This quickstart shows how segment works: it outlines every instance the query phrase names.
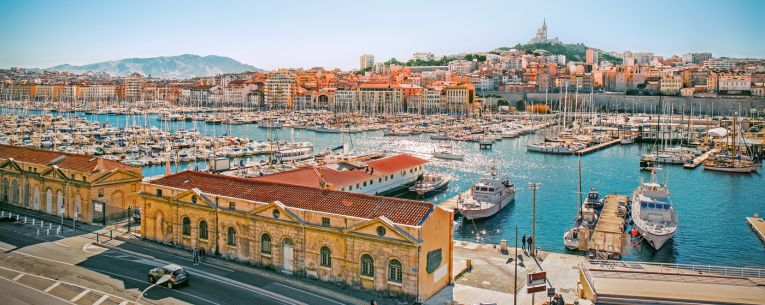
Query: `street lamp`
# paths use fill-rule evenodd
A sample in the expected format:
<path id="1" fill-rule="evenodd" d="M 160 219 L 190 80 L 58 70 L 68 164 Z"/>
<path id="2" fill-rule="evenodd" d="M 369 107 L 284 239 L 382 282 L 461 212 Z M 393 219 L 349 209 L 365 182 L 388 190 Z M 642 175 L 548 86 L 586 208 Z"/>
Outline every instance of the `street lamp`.
<path id="1" fill-rule="evenodd" d="M 147 291 L 155 286 L 163 284 L 171 279 L 171 275 L 163 275 L 151 285 L 142 291 L 139 296 L 135 303 L 140 304 L 139 302 L 145 293 Z"/>
<path id="2" fill-rule="evenodd" d="M 532 233 L 531 252 L 531 256 L 535 256 L 536 247 L 535 246 L 537 239 L 535 235 L 535 219 L 536 211 L 535 213 L 536 207 L 536 194 L 537 190 L 541 187 L 541 183 L 528 182 L 528 186 L 533 192 L 533 197 L 532 220 Z"/>

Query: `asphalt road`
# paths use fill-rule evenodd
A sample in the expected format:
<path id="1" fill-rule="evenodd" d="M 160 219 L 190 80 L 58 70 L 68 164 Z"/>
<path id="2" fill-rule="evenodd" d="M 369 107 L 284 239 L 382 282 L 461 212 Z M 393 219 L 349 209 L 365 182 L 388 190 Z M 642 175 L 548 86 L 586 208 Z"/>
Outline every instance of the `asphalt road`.
<path id="1" fill-rule="evenodd" d="M 92 290 L 85 295 L 94 297 L 110 294 L 114 304 L 119 304 L 121 299 L 134 302 L 142 291 L 151 285 L 146 279 L 148 270 L 169 262 L 183 266 L 190 275 L 189 283 L 175 289 L 155 286 L 145 293 L 141 303 L 171 304 L 180 303 L 203 304 L 346 304 L 339 300 L 279 281 L 257 277 L 252 274 L 210 265 L 193 266 L 189 258 L 176 256 L 130 244 L 124 244 L 119 247 L 151 258 L 91 245 L 95 236 L 91 234 L 65 232 L 63 236 L 46 235 L 48 224 L 44 226 L 41 235 L 37 235 L 38 226 L 5 221 L 0 222 L 0 268 L 49 278 L 37 291 L 8 280 L 15 272 L 3 279 L 0 271 L 0 291 L 18 292 L 19 303 L 46 304 L 58 304 L 54 301 L 39 302 L 50 293 L 42 291 L 53 283 L 59 281 L 81 286 L 72 288 L 77 292 Z M 59 292 L 68 300 L 72 297 L 59 288 L 54 288 L 51 293 Z M 79 300 L 76 304 L 94 304 L 94 302 Z"/>

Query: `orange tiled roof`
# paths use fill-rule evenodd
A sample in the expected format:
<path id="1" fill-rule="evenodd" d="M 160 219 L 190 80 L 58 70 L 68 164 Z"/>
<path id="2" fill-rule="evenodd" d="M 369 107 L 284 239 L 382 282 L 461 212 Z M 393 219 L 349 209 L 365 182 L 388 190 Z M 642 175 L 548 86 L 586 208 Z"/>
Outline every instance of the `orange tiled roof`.
<path id="1" fill-rule="evenodd" d="M 431 203 L 424 202 L 321 189 L 291 184 L 260 181 L 253 179 L 234 177 L 188 170 L 152 181 L 152 184 L 182 189 L 191 189 L 196 188 L 206 193 L 261 202 L 268 202 L 279 201 L 289 207 L 368 219 L 384 216 L 396 223 L 407 225 L 419 225 L 425 220 L 434 207 Z"/>
<path id="2" fill-rule="evenodd" d="M 427 163 L 427 160 L 406 154 L 401 154 L 389 157 L 367 162 L 367 165 L 372 169 L 374 169 L 375 173 L 379 172 L 384 173 L 393 173 L 398 172 L 402 170 L 421 165 Z"/>
<path id="3" fill-rule="evenodd" d="M 7 145 L 0 145 L 0 159 L 13 159 L 17 161 L 43 165 L 50 165 L 51 162 L 56 161 L 61 158 L 64 158 L 54 164 L 60 168 L 84 172 L 92 172 L 98 170 L 104 170 L 108 171 L 117 168 L 135 168 L 117 161 L 101 158 L 85 155 L 81 155 L 65 153 L 47 150 L 37 149 Z M 99 159 L 102 164 L 99 169 Z"/>

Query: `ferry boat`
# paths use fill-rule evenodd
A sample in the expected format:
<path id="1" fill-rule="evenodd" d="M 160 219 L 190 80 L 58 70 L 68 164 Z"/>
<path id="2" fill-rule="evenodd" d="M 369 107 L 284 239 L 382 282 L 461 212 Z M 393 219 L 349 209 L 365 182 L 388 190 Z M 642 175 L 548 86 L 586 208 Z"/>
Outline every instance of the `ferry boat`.
<path id="1" fill-rule="evenodd" d="M 667 187 L 657 182 L 656 174 L 657 168 L 651 168 L 651 181 L 642 183 L 633 193 L 631 214 L 634 224 L 634 228 L 648 243 L 652 247 L 657 250 L 661 249 L 669 239 L 672 239 L 678 228 L 679 222 L 670 197 L 670 193 Z"/>
<path id="2" fill-rule="evenodd" d="M 459 198 L 457 205 L 457 211 L 466 219 L 470 220 L 486 218 L 494 215 L 515 199 L 516 189 L 507 176 L 499 177 L 496 172 L 495 165 L 491 164 L 488 173 L 483 175 L 481 179 L 472 185 L 470 194 L 466 197 Z"/>
<path id="3" fill-rule="evenodd" d="M 294 148 L 292 149 L 287 149 L 274 152 L 273 154 L 276 159 L 282 162 L 297 161 L 304 160 L 308 159 L 312 157 L 311 153 L 313 148 Z"/>
<path id="4" fill-rule="evenodd" d="M 425 173 L 420 181 L 416 182 L 409 190 L 416 193 L 417 195 L 422 196 L 429 193 L 445 189 L 448 184 L 452 178 L 448 175 L 444 174 L 432 173 Z"/>

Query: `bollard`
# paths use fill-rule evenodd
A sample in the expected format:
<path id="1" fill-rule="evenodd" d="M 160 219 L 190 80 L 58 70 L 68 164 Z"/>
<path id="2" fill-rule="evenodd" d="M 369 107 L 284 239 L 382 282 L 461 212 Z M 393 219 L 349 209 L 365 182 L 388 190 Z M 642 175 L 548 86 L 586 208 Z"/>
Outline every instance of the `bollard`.
<path id="1" fill-rule="evenodd" d="M 50 234 L 50 228 L 48 229 L 46 229 L 46 235 L 49 236 Z"/>
<path id="2" fill-rule="evenodd" d="M 99 237 L 100 235 L 97 231 L 96 234 L 96 240 L 98 244 L 99 242 Z"/>
<path id="3" fill-rule="evenodd" d="M 0 217 L 4 217 L 5 216 L 4 211 L 0 211 Z"/>
<path id="4" fill-rule="evenodd" d="M 41 228 L 44 227 L 44 223 L 41 219 L 40 226 Z"/>
<path id="5" fill-rule="evenodd" d="M 36 221 L 37 220 L 33 218 L 32 221 L 32 225 L 34 226 Z M 26 216 L 25 218 L 25 224 L 26 222 Z"/>
<path id="6" fill-rule="evenodd" d="M 49 222 L 49 228 L 47 229 L 51 229 L 52 227 L 52 223 Z"/>
<path id="7" fill-rule="evenodd" d="M 40 235 L 40 231 L 38 227 L 36 234 L 38 237 Z"/>
<path id="8" fill-rule="evenodd" d="M 62 230 L 61 226 L 59 224 L 57 231 L 57 233 L 55 234 L 60 235 L 61 234 L 61 230 Z"/>
<path id="9" fill-rule="evenodd" d="M 24 224 L 27 224 L 27 216 L 25 216 L 24 219 Z"/>
<path id="10" fill-rule="evenodd" d="M 113 239 L 113 231 L 111 230 L 109 231 L 110 235 L 110 240 Z"/>
<path id="11" fill-rule="evenodd" d="M 20 217 L 17 213 L 16 217 L 17 223 L 20 219 Z"/>

